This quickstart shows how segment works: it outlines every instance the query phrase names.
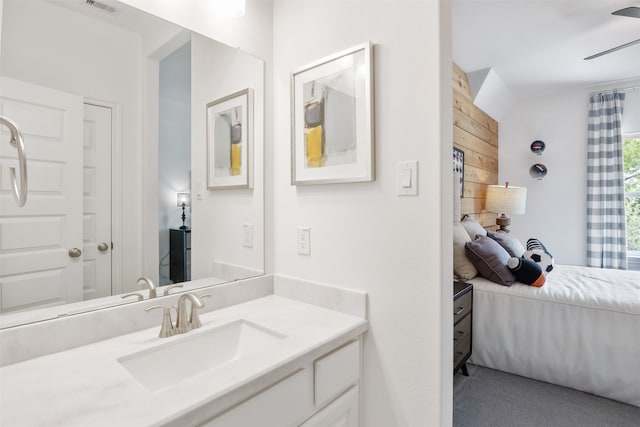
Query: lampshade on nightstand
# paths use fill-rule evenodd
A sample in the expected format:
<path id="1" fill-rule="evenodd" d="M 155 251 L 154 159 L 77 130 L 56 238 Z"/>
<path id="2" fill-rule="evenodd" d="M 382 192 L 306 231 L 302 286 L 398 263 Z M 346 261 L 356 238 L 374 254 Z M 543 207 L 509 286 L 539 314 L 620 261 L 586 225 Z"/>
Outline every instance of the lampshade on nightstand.
<path id="1" fill-rule="evenodd" d="M 496 224 L 500 226 L 500 231 L 509 232 L 510 219 L 505 215 L 521 215 L 525 213 L 526 207 L 526 199 L 527 189 L 523 187 L 510 186 L 507 181 L 504 186 L 494 185 L 489 185 L 487 189 L 486 208 L 487 211 L 502 214 L 496 220 Z"/>

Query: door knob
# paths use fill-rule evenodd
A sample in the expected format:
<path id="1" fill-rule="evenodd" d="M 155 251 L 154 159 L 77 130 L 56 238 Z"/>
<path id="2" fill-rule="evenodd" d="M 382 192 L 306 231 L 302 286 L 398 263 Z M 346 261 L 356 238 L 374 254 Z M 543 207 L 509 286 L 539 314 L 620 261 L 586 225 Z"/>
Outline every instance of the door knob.
<path id="1" fill-rule="evenodd" d="M 68 255 L 73 258 L 79 257 L 82 255 L 82 251 L 78 248 L 72 248 L 68 250 Z"/>
<path id="2" fill-rule="evenodd" d="M 109 246 L 106 242 L 99 243 L 97 247 L 99 251 L 103 252 L 108 250 Z"/>

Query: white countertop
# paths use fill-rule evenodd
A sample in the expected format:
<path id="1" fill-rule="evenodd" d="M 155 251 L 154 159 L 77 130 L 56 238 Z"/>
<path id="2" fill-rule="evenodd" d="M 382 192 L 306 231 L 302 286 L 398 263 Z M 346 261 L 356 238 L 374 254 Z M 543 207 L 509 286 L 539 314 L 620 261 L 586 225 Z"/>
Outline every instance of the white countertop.
<path id="1" fill-rule="evenodd" d="M 200 315 L 203 328 L 182 335 L 161 339 L 157 337 L 162 312 L 158 312 L 158 326 L 69 350 L 40 357 L 0 368 L 0 423 L 3 427 L 20 426 L 137 426 L 160 425 L 172 421 L 205 404 L 222 409 L 233 403 L 229 396 L 249 395 L 262 389 L 265 384 L 276 381 L 286 367 L 295 364 L 322 347 L 343 342 L 367 331 L 367 323 L 365 319 L 275 295 L 271 295 Z M 116 360 L 120 357 L 211 329 L 237 319 L 242 319 L 259 324 L 288 336 L 258 352 L 229 363 L 224 368 L 207 371 L 196 377 L 184 380 L 168 388 L 152 392 L 143 386 Z M 174 363 L 189 363 L 189 354 L 185 354 L 183 359 Z"/>

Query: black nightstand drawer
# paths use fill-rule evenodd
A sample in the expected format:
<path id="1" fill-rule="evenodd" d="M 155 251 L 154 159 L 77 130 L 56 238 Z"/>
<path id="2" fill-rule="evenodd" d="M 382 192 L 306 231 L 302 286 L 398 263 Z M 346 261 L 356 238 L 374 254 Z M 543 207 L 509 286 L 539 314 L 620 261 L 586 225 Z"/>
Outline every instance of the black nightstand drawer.
<path id="1" fill-rule="evenodd" d="M 454 344 L 453 360 L 454 375 L 460 368 L 465 376 L 469 376 L 468 371 L 466 366 L 466 362 L 471 355 L 472 347 L 472 338 L 473 322 L 472 318 L 473 300 L 473 285 L 468 283 L 460 282 L 454 282 L 453 306 L 454 322 L 453 340 Z"/>
<path id="2" fill-rule="evenodd" d="M 456 323 L 463 317 L 470 313 L 472 308 L 472 292 L 467 292 L 458 299 L 454 301 L 453 308 L 454 320 L 454 324 Z"/>
<path id="3" fill-rule="evenodd" d="M 471 349 L 471 335 L 466 335 L 461 341 L 457 342 L 454 346 L 454 361 L 453 365 L 455 369 L 460 363 L 466 356 L 470 355 Z"/>
<path id="4" fill-rule="evenodd" d="M 461 321 L 454 325 L 454 345 L 456 345 L 460 342 L 465 338 L 471 336 L 471 316 L 465 316 Z"/>

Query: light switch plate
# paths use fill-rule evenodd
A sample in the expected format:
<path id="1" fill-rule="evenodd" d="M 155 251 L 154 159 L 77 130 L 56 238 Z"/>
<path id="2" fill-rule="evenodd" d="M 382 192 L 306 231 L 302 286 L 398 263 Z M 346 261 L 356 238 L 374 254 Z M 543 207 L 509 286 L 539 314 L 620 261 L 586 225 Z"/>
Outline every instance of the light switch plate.
<path id="1" fill-rule="evenodd" d="M 196 185 L 196 199 L 199 200 L 203 200 L 203 186 L 202 182 L 197 182 Z"/>
<path id="2" fill-rule="evenodd" d="M 249 223 L 244 223 L 243 226 L 243 246 L 248 248 L 252 248 L 253 246 L 253 224 Z"/>
<path id="3" fill-rule="evenodd" d="M 310 255 L 310 227 L 298 227 L 297 232 L 297 250 L 298 254 L 303 255 Z"/>
<path id="4" fill-rule="evenodd" d="M 416 196 L 418 193 L 418 163 L 417 159 L 412 161 L 402 161 L 397 163 L 397 194 L 401 196 Z"/>

